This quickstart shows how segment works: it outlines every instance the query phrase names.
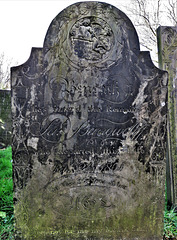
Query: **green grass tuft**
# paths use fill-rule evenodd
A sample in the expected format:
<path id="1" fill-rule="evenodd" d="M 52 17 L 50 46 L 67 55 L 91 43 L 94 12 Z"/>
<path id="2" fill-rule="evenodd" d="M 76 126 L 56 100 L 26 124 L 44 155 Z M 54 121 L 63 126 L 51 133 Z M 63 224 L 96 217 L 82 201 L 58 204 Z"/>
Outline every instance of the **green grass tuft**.
<path id="1" fill-rule="evenodd" d="M 14 228 L 13 223 L 14 219 L 13 212 L 13 192 L 12 171 L 12 151 L 11 147 L 9 147 L 3 150 L 0 150 L 0 239 L 6 240 L 7 239 L 9 240 L 14 239 L 13 236 L 13 230 Z"/>
<path id="2" fill-rule="evenodd" d="M 174 212 L 174 209 L 170 210 L 165 210 L 164 217 L 164 234 L 167 239 L 169 238 L 170 239 L 177 237 L 177 213 Z"/>

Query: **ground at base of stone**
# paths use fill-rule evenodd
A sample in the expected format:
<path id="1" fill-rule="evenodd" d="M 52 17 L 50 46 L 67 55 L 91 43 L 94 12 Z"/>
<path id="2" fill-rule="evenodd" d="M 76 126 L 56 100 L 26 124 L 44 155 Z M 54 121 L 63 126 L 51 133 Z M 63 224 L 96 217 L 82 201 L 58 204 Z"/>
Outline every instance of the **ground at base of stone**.
<path id="1" fill-rule="evenodd" d="M 164 236 L 163 239 L 164 240 L 177 240 L 177 238 L 169 238 Z"/>

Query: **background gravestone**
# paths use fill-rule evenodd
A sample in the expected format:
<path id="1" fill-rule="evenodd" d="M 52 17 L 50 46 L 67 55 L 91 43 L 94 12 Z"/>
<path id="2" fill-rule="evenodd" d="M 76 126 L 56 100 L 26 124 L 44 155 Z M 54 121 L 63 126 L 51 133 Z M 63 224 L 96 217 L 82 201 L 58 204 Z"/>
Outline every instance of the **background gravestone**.
<path id="1" fill-rule="evenodd" d="M 132 24 L 125 14 L 109 4 L 96 2 L 85 2 L 73 4 L 63 11 L 52 21 L 45 38 L 43 48 L 33 48 L 29 60 L 21 66 L 12 68 L 12 102 L 13 124 L 13 169 L 16 228 L 16 235 L 17 239 L 130 239 L 162 239 L 163 229 L 164 190 L 165 170 L 166 135 L 166 112 L 167 74 L 154 66 L 148 52 L 140 52 L 137 34 Z"/>
<path id="2" fill-rule="evenodd" d="M 160 68 L 164 69 L 164 70 L 168 71 L 169 75 L 169 80 L 168 87 L 169 91 L 168 98 L 168 110 L 169 114 L 168 129 L 168 148 L 167 169 L 167 198 L 169 207 L 173 206 L 173 207 L 177 206 L 177 126 L 177 91 L 176 93 L 177 85 L 177 70 L 176 72 L 177 66 L 177 27 L 172 27 L 162 26 L 157 29 L 158 40 L 159 64 Z"/>
<path id="3" fill-rule="evenodd" d="M 0 90 L 0 148 L 4 148 L 11 144 L 11 123 L 12 125 L 11 116 L 11 94 L 10 90 Z"/>

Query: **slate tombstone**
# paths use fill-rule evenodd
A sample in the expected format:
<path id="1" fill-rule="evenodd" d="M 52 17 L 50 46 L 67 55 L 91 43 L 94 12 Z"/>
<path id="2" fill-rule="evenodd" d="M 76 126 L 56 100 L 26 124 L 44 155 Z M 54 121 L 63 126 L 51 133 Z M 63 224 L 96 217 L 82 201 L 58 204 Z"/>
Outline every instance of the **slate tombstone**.
<path id="1" fill-rule="evenodd" d="M 13 164 L 16 229 L 16 239 L 116 239 L 161 239 L 163 234 L 164 185 L 165 175 L 166 129 L 166 114 L 167 74 L 154 66 L 148 52 L 140 52 L 137 34 L 131 22 L 124 13 L 109 4 L 97 2 L 81 2 L 70 6 L 64 10 L 52 21 L 45 38 L 43 48 L 33 48 L 30 57 L 27 62 L 20 66 L 12 68 L 12 102 L 13 124 Z"/>
<path id="2" fill-rule="evenodd" d="M 177 81 L 176 77 L 177 71 L 177 27 L 162 26 L 157 29 L 158 42 L 159 60 L 159 67 L 168 71 L 169 77 L 169 82 L 168 87 L 169 91 L 168 110 L 169 121 L 168 125 L 169 131 L 168 138 L 168 148 L 169 156 L 167 160 L 167 174 L 167 202 L 169 207 L 177 207 L 177 129 L 176 125 L 177 121 L 177 91 L 176 93 L 177 85 Z"/>

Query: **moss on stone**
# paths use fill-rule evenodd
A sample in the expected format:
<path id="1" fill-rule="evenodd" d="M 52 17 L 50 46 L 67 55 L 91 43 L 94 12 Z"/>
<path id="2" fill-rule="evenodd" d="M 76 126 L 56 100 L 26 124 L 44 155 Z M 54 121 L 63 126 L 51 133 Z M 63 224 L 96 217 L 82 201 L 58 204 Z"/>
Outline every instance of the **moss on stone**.
<path id="1" fill-rule="evenodd" d="M 116 240 L 124 238 L 125 239 L 134 239 L 135 237 L 142 240 L 145 239 L 158 239 L 157 236 L 161 237 L 163 233 L 163 223 L 159 223 L 159 219 L 163 219 L 162 216 L 163 201 L 154 197 L 160 195 L 158 188 L 154 194 L 152 186 L 143 184 L 148 197 L 146 199 L 141 185 L 137 186 L 138 191 L 135 198 L 124 200 L 120 197 L 113 201 L 111 207 L 102 202 L 102 206 L 93 199 L 103 199 L 103 191 L 95 187 L 87 187 L 79 188 L 79 190 L 75 189 L 71 193 L 71 188 L 67 187 L 60 187 L 57 189 L 47 185 L 41 180 L 45 186 L 41 186 L 36 178 L 33 178 L 28 186 L 23 191 L 18 202 L 15 207 L 16 225 L 16 231 L 19 236 L 21 231 L 22 239 L 29 240 L 72 239 L 99 239 L 108 240 L 106 239 Z M 83 192 L 83 196 L 92 196 L 83 203 L 79 201 L 79 197 Z M 108 193 L 109 196 L 109 189 L 107 189 Z"/>

